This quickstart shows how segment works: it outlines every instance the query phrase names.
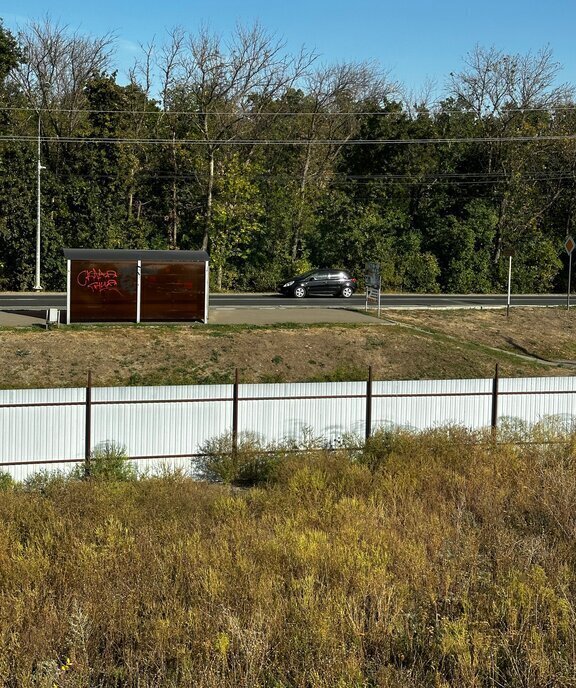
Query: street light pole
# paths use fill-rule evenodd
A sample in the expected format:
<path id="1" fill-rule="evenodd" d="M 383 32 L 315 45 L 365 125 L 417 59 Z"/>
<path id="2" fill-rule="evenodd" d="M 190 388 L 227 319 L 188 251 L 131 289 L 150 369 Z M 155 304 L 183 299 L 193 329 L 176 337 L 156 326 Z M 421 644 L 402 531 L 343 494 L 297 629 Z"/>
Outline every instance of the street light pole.
<path id="1" fill-rule="evenodd" d="M 41 273 L 41 171 L 46 168 L 41 163 L 41 122 L 40 113 L 38 113 L 38 126 L 37 149 L 37 221 L 36 244 L 36 269 L 35 284 L 33 288 L 34 291 L 41 291 L 43 288 L 40 281 Z"/>

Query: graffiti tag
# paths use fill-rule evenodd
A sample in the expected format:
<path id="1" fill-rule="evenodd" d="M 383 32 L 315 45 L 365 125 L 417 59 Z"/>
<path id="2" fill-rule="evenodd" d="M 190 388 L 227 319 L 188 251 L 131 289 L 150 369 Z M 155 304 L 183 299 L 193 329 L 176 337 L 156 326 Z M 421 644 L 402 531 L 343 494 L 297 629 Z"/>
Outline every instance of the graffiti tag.
<path id="1" fill-rule="evenodd" d="M 94 293 L 99 293 L 107 291 L 115 291 L 119 293 L 118 286 L 118 276 L 116 271 L 111 269 L 104 271 L 98 268 L 90 268 L 80 272 L 77 277 L 77 282 L 79 286 L 87 289 Z"/>

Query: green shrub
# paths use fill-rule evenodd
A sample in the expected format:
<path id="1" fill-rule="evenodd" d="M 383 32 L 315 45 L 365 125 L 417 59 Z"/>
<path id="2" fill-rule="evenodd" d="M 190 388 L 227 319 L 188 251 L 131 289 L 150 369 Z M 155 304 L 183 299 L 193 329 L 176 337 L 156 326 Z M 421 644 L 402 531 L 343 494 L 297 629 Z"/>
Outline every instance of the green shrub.
<path id="1" fill-rule="evenodd" d="M 237 450 L 234 451 L 232 434 L 228 433 L 217 438 L 207 441 L 201 449 L 203 456 L 195 460 L 195 468 L 200 478 L 213 482 L 222 482 L 235 485 L 250 486 L 265 483 L 270 479 L 278 462 L 280 453 L 277 449 L 262 443 L 261 439 L 256 433 L 247 432 L 238 434 Z"/>
<path id="2" fill-rule="evenodd" d="M 68 478 L 60 471 L 54 470 L 42 469 L 31 475 L 24 480 L 24 487 L 26 491 L 39 492 L 46 494 L 54 487 L 62 485 Z"/>
<path id="3" fill-rule="evenodd" d="M 9 473 L 4 471 L 0 471 L 0 492 L 4 492 L 13 489 L 15 485 L 15 482 L 12 477 Z"/>
<path id="4" fill-rule="evenodd" d="M 78 478 L 90 477 L 92 479 L 108 481 L 126 481 L 133 480 L 138 476 L 135 468 L 130 461 L 125 447 L 108 440 L 97 445 L 93 450 L 90 457 L 89 466 L 89 476 L 86 476 L 86 469 L 84 465 L 78 465 L 73 473 L 73 477 Z"/>
<path id="5" fill-rule="evenodd" d="M 366 440 L 363 447 L 359 450 L 354 450 L 353 455 L 357 462 L 368 467 L 372 471 L 380 469 L 384 467 L 389 457 L 401 444 L 407 433 L 403 430 L 399 428 L 379 428 Z"/>

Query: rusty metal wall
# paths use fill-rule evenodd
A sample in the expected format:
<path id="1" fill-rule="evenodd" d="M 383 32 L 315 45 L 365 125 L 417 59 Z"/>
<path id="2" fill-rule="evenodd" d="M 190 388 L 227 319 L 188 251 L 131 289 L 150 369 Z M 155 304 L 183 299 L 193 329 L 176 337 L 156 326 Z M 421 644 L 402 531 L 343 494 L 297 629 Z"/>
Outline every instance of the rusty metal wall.
<path id="1" fill-rule="evenodd" d="M 190 263 L 175 262 L 171 263 L 160 263 L 143 260 L 141 264 L 141 313 L 140 317 L 142 322 L 150 321 L 154 322 L 165 321 L 187 321 L 202 320 L 206 319 L 205 306 L 205 274 L 207 263 L 200 262 Z"/>
<path id="2" fill-rule="evenodd" d="M 191 456 L 202 451 L 207 441 L 231 432 L 233 424 L 233 384 L 197 386 L 104 388 L 92 388 L 90 447 L 109 441 L 124 446 L 131 457 L 143 457 L 136 461 L 139 470 L 157 471 L 163 466 L 191 468 Z M 265 442 L 291 441 L 298 445 L 320 437 L 326 445 L 338 446 L 345 435 L 365 436 L 367 382 L 256 384 L 238 386 L 237 431 L 257 433 Z M 74 464 L 63 460 L 83 461 L 85 448 L 86 389 L 0 390 L 0 467 L 20 481 L 42 469 L 69 470 Z M 489 427 L 491 419 L 493 381 L 489 379 L 466 380 L 376 381 L 372 384 L 372 428 L 400 426 L 417 429 L 453 424 L 474 428 Z M 576 377 L 507 379 L 499 380 L 498 413 L 499 423 L 511 419 L 534 423 L 553 416 L 571 429 L 576 418 Z M 32 461 L 42 462 L 34 465 L 16 465 Z"/>
<path id="3" fill-rule="evenodd" d="M 70 261 L 69 296 L 69 313 L 68 322 L 93 322 L 120 321 L 135 322 L 137 317 L 137 266 L 136 261 L 109 260 L 104 262 L 95 260 Z"/>

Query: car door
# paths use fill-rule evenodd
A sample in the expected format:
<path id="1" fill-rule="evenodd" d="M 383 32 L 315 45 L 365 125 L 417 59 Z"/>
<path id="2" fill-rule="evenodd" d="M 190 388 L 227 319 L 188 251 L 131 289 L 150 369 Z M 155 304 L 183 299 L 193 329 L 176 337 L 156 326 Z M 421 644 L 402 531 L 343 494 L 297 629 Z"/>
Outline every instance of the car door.
<path id="1" fill-rule="evenodd" d="M 345 280 L 342 271 L 333 271 L 328 275 L 328 279 L 326 283 L 327 289 L 327 293 L 330 293 L 332 295 L 339 294 L 342 288 L 342 286 Z"/>
<path id="2" fill-rule="evenodd" d="M 328 274 L 327 271 L 317 271 L 309 277 L 306 286 L 307 292 L 310 294 L 320 294 L 325 293 Z"/>

